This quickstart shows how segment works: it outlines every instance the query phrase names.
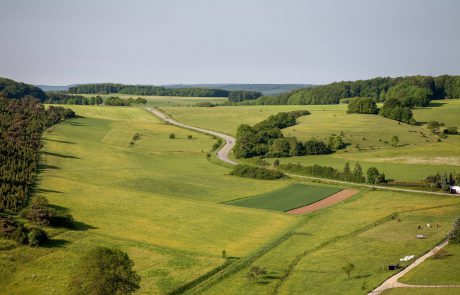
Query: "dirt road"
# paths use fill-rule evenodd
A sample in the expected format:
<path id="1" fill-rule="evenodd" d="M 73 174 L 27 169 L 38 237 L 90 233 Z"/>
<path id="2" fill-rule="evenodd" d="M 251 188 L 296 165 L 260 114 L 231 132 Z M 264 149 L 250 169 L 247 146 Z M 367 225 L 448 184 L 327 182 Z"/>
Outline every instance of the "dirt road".
<path id="1" fill-rule="evenodd" d="M 148 107 L 146 109 L 161 119 L 171 124 L 182 127 L 187 129 L 194 130 L 199 132 L 208 134 L 224 139 L 225 144 L 216 154 L 219 159 L 223 161 L 233 165 L 237 165 L 237 163 L 233 161 L 228 157 L 230 153 L 235 144 L 235 138 L 226 134 L 218 132 L 197 127 L 190 126 L 179 122 L 171 118 L 162 112 L 154 108 Z"/>

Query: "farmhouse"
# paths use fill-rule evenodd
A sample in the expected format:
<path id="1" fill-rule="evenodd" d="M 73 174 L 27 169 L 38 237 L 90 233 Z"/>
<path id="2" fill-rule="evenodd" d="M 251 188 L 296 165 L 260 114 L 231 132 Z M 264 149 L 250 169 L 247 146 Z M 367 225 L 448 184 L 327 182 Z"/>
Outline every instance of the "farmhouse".
<path id="1" fill-rule="evenodd" d="M 450 192 L 453 194 L 460 194 L 460 186 L 450 186 Z"/>

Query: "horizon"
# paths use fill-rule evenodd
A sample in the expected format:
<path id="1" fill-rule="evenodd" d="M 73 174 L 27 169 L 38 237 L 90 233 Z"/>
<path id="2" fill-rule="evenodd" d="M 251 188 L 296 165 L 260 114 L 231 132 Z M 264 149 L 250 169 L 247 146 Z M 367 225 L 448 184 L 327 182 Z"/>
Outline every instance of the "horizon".
<path id="1" fill-rule="evenodd" d="M 64 86 L 74 84 L 110 83 L 152 85 L 185 84 L 308 84 L 319 85 L 342 81 L 362 80 L 376 77 L 424 75 L 460 74 L 460 41 L 455 31 L 460 25 L 456 12 L 460 10 L 460 2 L 450 0 L 436 1 L 389 1 L 385 2 L 358 0 L 346 3 L 337 0 L 318 3 L 293 0 L 280 4 L 276 1 L 262 1 L 218 3 L 209 0 L 189 1 L 174 0 L 166 2 L 141 0 L 129 3 L 122 1 L 74 1 L 64 2 L 53 0 L 35 2 L 19 1 L 5 1 L 3 11 L 9 12 L 0 19 L 0 38 L 5 41 L 0 58 L 0 75 L 19 81 L 36 85 Z M 437 17 L 443 22 L 433 22 Z"/>

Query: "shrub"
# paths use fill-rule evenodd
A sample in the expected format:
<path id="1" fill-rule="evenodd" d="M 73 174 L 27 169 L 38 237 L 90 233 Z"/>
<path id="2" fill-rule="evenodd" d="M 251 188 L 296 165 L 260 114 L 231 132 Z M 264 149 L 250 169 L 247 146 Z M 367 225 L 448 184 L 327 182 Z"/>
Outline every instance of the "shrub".
<path id="1" fill-rule="evenodd" d="M 122 251 L 103 247 L 97 247 L 84 256 L 81 260 L 78 268 L 72 276 L 69 286 L 69 294 L 130 294 L 139 289 L 140 277 L 133 269 L 134 263 L 129 257 L 127 253 Z"/>
<path id="2" fill-rule="evenodd" d="M 18 243 L 21 244 L 27 244 L 28 242 L 28 231 L 22 224 L 18 226 L 17 227 L 14 231 L 11 237 L 14 240 Z"/>
<path id="3" fill-rule="evenodd" d="M 47 233 L 43 230 L 42 229 L 33 227 L 34 228 L 31 228 L 28 234 L 28 241 L 29 245 L 37 247 L 41 245 L 42 245 L 48 241 L 48 237 Z"/>
<path id="4" fill-rule="evenodd" d="M 238 165 L 233 167 L 233 169 L 231 173 L 233 175 L 250 178 L 257 179 L 270 180 L 283 178 L 285 176 L 282 172 L 274 170 L 270 170 L 265 168 L 256 167 L 247 165 Z"/>
<path id="5" fill-rule="evenodd" d="M 188 135 L 187 137 L 189 140 L 193 138 L 193 136 L 192 135 Z"/>
<path id="6" fill-rule="evenodd" d="M 169 139 L 175 139 L 176 138 L 174 133 L 170 133 L 169 135 Z"/>
<path id="7" fill-rule="evenodd" d="M 72 215 L 68 213 L 64 213 L 58 212 L 51 218 L 51 225 L 56 227 L 73 228 L 74 226 L 74 220 Z"/>
<path id="8" fill-rule="evenodd" d="M 444 133 L 447 134 L 455 135 L 458 134 L 458 130 L 457 127 L 449 127 L 445 129 L 444 128 Z"/>
<path id="9" fill-rule="evenodd" d="M 274 163 L 273 161 L 273 166 L 276 167 L 277 167 L 281 164 L 280 163 L 279 159 L 275 159 Z"/>

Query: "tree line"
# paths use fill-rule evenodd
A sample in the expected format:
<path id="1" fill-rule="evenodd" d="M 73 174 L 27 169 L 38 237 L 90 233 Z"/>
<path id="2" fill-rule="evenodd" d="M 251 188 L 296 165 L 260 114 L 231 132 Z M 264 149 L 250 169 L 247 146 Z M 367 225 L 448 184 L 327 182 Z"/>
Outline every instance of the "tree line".
<path id="1" fill-rule="evenodd" d="M 402 122 L 413 125 L 416 124 L 416 120 L 414 119 L 412 110 L 411 109 L 414 105 L 408 100 L 402 100 L 394 98 L 387 98 L 384 103 L 383 107 L 379 110 L 375 101 L 373 98 L 363 97 L 358 97 L 349 100 L 347 113 L 370 114 L 379 114 L 387 118 Z"/>
<path id="2" fill-rule="evenodd" d="M 243 101 L 242 104 L 270 105 L 297 105 L 320 104 L 338 104 L 341 99 L 347 99 L 355 97 L 369 97 L 379 102 L 385 101 L 388 98 L 402 99 L 404 104 L 414 106 L 426 106 L 432 99 L 445 99 L 460 98 L 460 76 L 443 75 L 438 77 L 426 76 L 413 76 L 392 78 L 388 77 L 380 77 L 364 80 L 336 82 L 325 85 L 302 89 L 300 89 L 274 96 L 264 96 L 255 100 L 247 101 Z"/>
<path id="3" fill-rule="evenodd" d="M 175 88 L 168 88 L 159 86 L 141 85 L 130 85 L 110 83 L 98 83 L 96 84 L 83 84 L 71 87 L 68 89 L 68 93 L 75 94 L 106 94 L 117 93 L 135 95 L 171 96 L 192 97 L 228 97 L 230 102 L 237 102 L 245 100 L 253 100 L 262 96 L 262 93 L 255 91 L 238 90 L 232 91 L 220 89 L 197 87 Z"/>
<path id="4" fill-rule="evenodd" d="M 38 169 L 39 151 L 41 147 L 40 138 L 43 130 L 65 119 L 74 117 L 75 113 L 69 109 L 51 106 L 46 110 L 37 98 L 27 97 L 20 99 L 11 99 L 4 97 L 0 97 L 0 130 L 1 134 L 0 147 L 0 211 L 4 210 L 17 211 L 25 206 Z"/>

